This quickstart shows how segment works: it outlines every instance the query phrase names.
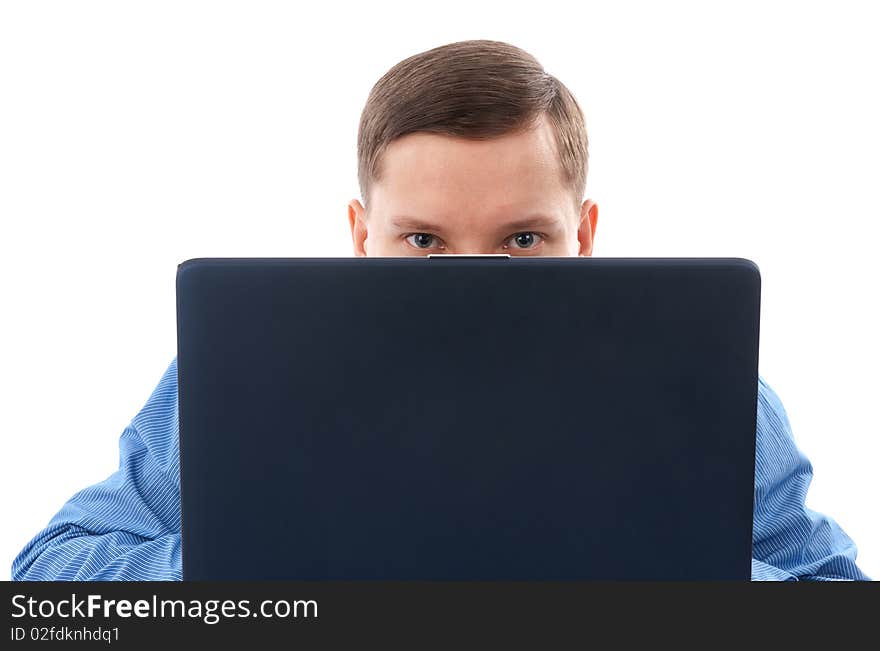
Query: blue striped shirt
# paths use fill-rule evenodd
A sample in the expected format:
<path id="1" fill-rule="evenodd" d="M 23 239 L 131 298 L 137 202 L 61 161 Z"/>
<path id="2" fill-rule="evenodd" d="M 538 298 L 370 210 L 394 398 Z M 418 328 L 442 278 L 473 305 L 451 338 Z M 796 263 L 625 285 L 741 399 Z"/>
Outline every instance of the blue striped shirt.
<path id="1" fill-rule="evenodd" d="M 104 481 L 77 492 L 13 560 L 12 575 L 14 580 L 181 580 L 181 521 L 179 483 L 177 362 L 174 358 L 147 402 L 120 435 L 120 468 Z M 759 377 L 757 424 L 752 573 L 752 580 L 868 580 L 855 563 L 857 547 L 834 520 L 805 507 L 805 497 L 812 478 L 812 465 L 795 445 L 786 413 L 775 392 Z"/>

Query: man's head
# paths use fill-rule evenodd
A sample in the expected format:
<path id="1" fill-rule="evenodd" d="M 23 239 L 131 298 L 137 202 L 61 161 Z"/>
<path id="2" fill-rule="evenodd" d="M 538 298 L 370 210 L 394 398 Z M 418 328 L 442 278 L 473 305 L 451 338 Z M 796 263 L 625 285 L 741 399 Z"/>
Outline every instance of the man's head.
<path id="1" fill-rule="evenodd" d="M 584 200 L 589 146 L 582 111 L 570 91 L 526 52 L 504 42 L 479 40 L 453 43 L 412 56 L 394 66 L 373 86 L 361 117 L 358 139 L 358 175 L 363 203 L 352 199 L 347 208 L 356 255 L 383 256 L 425 255 L 429 253 L 501 253 L 558 256 L 591 255 L 599 208 L 592 200 Z"/>

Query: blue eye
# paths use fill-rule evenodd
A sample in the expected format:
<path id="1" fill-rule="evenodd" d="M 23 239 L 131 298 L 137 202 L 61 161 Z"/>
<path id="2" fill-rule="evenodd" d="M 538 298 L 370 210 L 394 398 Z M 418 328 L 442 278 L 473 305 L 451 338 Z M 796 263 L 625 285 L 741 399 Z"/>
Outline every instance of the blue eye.
<path id="1" fill-rule="evenodd" d="M 414 233 L 406 236 L 406 241 L 416 248 L 421 249 L 433 248 L 430 245 L 438 239 L 434 236 L 426 233 Z"/>
<path id="2" fill-rule="evenodd" d="M 531 249 L 536 247 L 543 239 L 542 235 L 532 232 L 521 232 L 523 233 L 518 233 L 511 237 L 509 241 L 514 241 L 517 245 L 513 248 L 520 249 Z"/>

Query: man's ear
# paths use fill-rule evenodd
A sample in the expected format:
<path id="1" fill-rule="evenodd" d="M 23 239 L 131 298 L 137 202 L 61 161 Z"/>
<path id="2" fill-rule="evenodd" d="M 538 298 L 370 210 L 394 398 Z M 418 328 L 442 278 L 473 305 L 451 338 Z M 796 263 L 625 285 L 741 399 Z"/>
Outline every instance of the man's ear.
<path id="1" fill-rule="evenodd" d="M 581 207 L 580 218 L 578 229 L 578 235 L 579 247 L 578 256 L 591 256 L 592 253 L 598 217 L 598 205 L 593 201 L 588 199 L 583 202 Z"/>
<path id="2" fill-rule="evenodd" d="M 365 209 L 358 199 L 352 199 L 348 205 L 348 215 L 354 251 L 355 256 L 366 256 L 365 245 L 365 241 L 367 237 L 367 232 L 364 218 L 365 214 Z"/>

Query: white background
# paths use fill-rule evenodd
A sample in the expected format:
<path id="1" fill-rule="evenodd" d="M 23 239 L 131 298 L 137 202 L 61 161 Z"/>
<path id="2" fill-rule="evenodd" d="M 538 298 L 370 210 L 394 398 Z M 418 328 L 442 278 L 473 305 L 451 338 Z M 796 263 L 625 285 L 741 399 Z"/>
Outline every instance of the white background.
<path id="1" fill-rule="evenodd" d="M 858 543 L 862 569 L 880 578 L 878 375 L 878 198 L 880 20 L 870 13 L 872 3 L 540 2 L 516 8 L 512 2 L 365 3 L 169 2 L 27 2 L 0 4 L 0 275 L 2 279 L 0 559 L 7 569 L 14 556 L 75 491 L 111 475 L 118 463 L 117 437 L 143 404 L 176 352 L 174 283 L 177 263 L 198 256 L 351 256 L 345 202 L 357 196 L 355 139 L 359 115 L 371 85 L 395 62 L 431 47 L 466 38 L 504 39 L 531 52 L 575 93 L 585 110 L 592 147 L 588 194 L 600 204 L 596 256 L 742 256 L 755 260 L 764 274 L 760 371 L 784 402 L 798 442 L 817 472 L 807 504 L 834 517 Z"/>

